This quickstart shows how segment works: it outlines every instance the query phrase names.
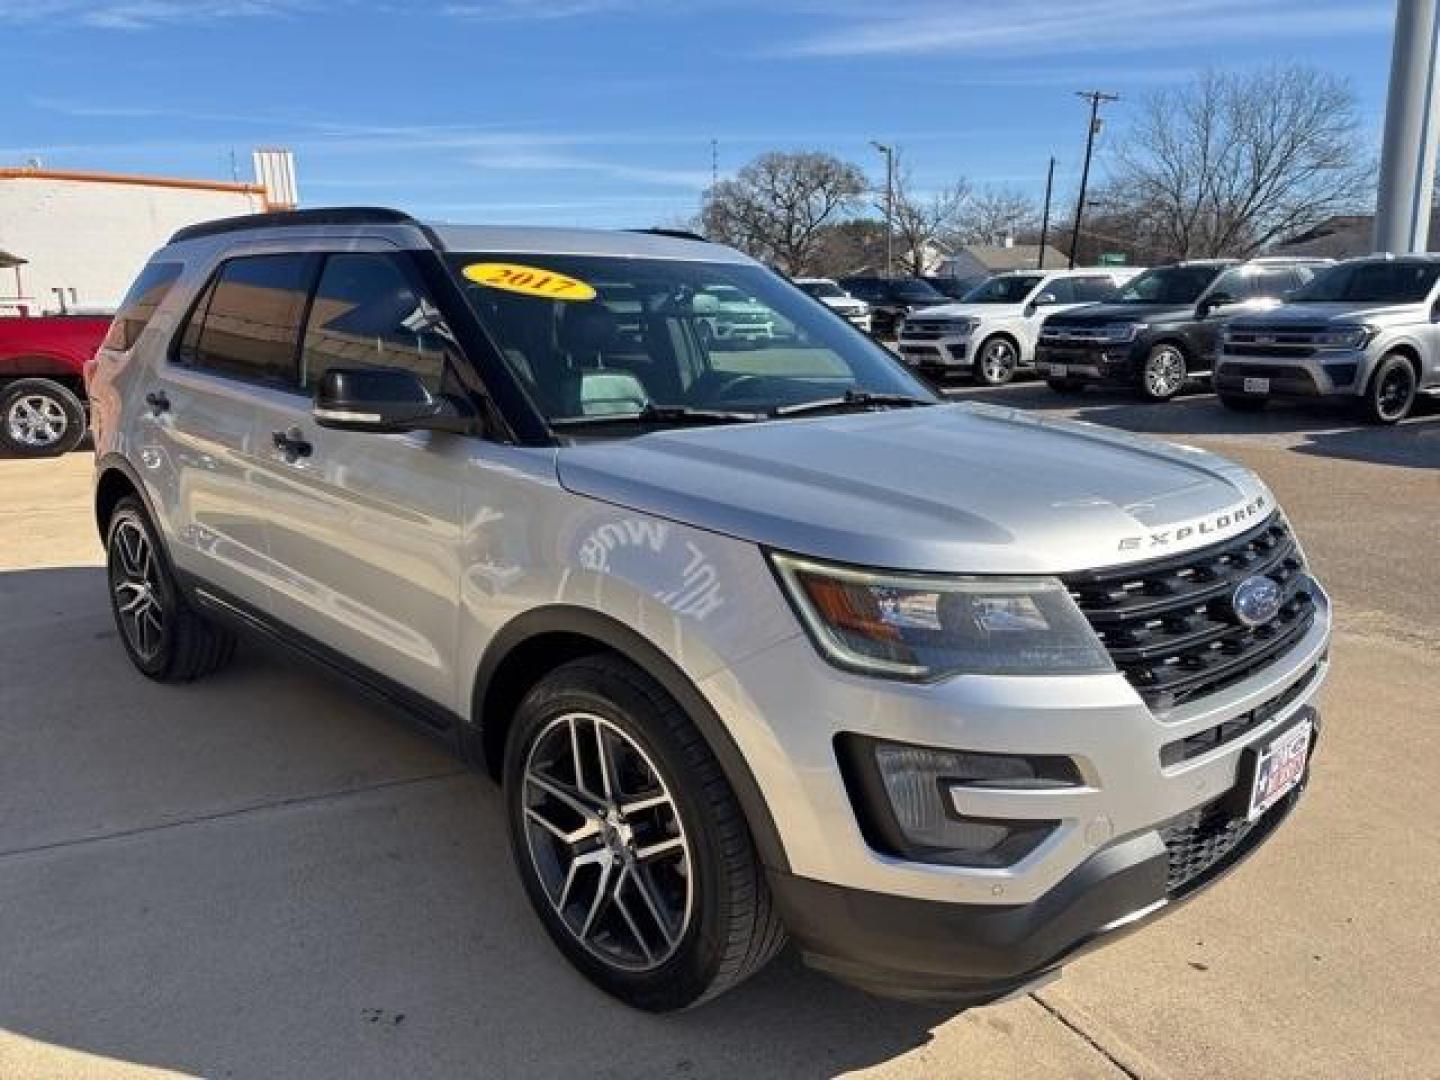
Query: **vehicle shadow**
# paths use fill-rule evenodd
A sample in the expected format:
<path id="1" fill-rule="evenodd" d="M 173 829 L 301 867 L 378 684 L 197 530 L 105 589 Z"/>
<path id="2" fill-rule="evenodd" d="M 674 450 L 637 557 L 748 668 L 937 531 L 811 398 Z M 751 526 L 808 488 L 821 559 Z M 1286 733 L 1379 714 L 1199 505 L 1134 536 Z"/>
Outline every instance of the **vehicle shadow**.
<path id="1" fill-rule="evenodd" d="M 998 388 L 978 388 L 962 385 L 946 386 L 946 398 L 951 401 L 975 401 L 1027 411 L 1062 413 L 1076 419 L 1137 433 L 1169 437 L 1260 437 L 1274 440 L 1300 453 L 1407 467 L 1440 467 L 1440 399 L 1419 399 L 1411 419 L 1394 428 L 1369 426 L 1356 419 L 1346 402 L 1273 402 L 1263 412 L 1250 414 L 1228 411 L 1206 390 L 1195 388 L 1165 404 L 1140 401 L 1123 389 L 1092 388 L 1075 395 L 1056 394 L 1042 383 L 1021 382 Z"/>
<path id="2" fill-rule="evenodd" d="M 243 647 L 233 667 L 190 687 L 151 684 L 129 669 L 106 607 L 103 570 L 68 568 L 0 573 L 0 867 L 1 910 L 0 1059 L 8 1030 L 34 1053 L 78 1053 L 213 1076 L 335 1078 L 450 1076 L 829 1076 L 885 1062 L 925 1044 L 954 1011 L 877 1001 L 809 972 L 789 952 L 750 984 L 691 1013 L 657 1018 L 626 1009 L 593 989 L 571 970 L 545 937 L 513 874 L 498 792 L 491 782 L 463 769 L 434 741 L 337 681 L 256 647 Z"/>

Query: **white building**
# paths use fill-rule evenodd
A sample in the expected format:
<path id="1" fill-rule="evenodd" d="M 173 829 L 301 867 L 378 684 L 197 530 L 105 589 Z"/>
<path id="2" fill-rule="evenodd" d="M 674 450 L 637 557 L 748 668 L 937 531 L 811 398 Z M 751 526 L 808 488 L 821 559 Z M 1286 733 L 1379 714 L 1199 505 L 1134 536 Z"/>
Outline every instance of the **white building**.
<path id="1" fill-rule="evenodd" d="M 244 183 L 29 168 L 0 168 L 0 315 L 37 314 L 116 306 L 149 256 L 179 228 L 202 221 L 293 206 L 296 202 L 293 167 L 288 152 L 265 151 L 256 153 L 256 173 L 267 182 Z"/>

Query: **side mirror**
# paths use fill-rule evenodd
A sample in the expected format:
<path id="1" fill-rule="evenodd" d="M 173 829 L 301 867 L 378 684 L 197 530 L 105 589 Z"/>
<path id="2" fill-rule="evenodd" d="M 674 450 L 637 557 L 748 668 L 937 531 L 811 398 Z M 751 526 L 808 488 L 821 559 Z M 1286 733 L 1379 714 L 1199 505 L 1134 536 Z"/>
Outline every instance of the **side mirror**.
<path id="1" fill-rule="evenodd" d="M 1201 300 L 1197 308 L 1197 315 L 1202 318 L 1207 317 L 1218 308 L 1236 302 L 1235 298 L 1225 293 L 1212 293 Z"/>
<path id="2" fill-rule="evenodd" d="M 413 372 L 398 368 L 331 368 L 324 373 L 315 391 L 312 415 L 318 426 L 349 431 L 392 434 L 420 430 L 432 430 L 463 434 L 474 431 L 474 417 L 464 412 L 451 400 L 434 396 Z"/>

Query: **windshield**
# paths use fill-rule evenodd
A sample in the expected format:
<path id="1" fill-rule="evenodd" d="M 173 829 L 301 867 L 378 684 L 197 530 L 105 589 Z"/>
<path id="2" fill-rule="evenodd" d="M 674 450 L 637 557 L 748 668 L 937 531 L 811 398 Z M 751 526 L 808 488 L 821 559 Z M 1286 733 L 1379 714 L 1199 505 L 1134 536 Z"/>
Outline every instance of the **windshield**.
<path id="1" fill-rule="evenodd" d="M 810 295 L 817 298 L 846 298 L 847 294 L 836 284 L 829 282 L 797 282 L 798 287 Z"/>
<path id="2" fill-rule="evenodd" d="M 894 296 L 900 300 L 908 302 L 941 304 L 947 299 L 924 281 L 916 278 L 897 279 L 892 286 Z"/>
<path id="3" fill-rule="evenodd" d="M 1026 275 L 1022 276 L 1002 276 L 989 279 L 968 292 L 963 298 L 964 303 L 984 303 L 1017 304 L 1024 302 L 1027 297 L 1043 279 L 1043 275 Z"/>
<path id="4" fill-rule="evenodd" d="M 1173 266 L 1156 268 L 1145 272 L 1128 283 L 1118 296 L 1117 301 L 1123 303 L 1168 304 L 1190 304 L 1196 302 L 1204 291 L 1225 267 L 1212 265 L 1202 266 Z"/>
<path id="5" fill-rule="evenodd" d="M 1338 265 L 1321 272 L 1308 284 L 1289 297 L 1290 302 L 1419 303 L 1428 296 L 1440 273 L 1440 264 L 1429 262 L 1398 261 L 1394 262 L 1362 262 Z"/>
<path id="6" fill-rule="evenodd" d="M 845 395 L 898 395 L 933 402 L 935 397 L 885 350 L 770 271 L 754 265 L 590 256 L 467 253 L 450 256 L 454 271 L 479 319 L 540 411 L 552 422 L 586 417 L 652 415 L 661 410 L 699 410 L 754 414 Z"/>

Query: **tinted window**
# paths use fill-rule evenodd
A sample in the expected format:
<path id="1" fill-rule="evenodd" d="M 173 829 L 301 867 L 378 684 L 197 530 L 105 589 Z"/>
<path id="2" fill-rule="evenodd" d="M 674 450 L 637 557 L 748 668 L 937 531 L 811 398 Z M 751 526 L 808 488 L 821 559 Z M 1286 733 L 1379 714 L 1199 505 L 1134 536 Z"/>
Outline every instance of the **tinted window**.
<path id="1" fill-rule="evenodd" d="M 300 385 L 310 386 L 330 367 L 394 367 L 413 371 L 433 393 L 439 393 L 452 338 L 434 305 L 417 288 L 399 256 L 375 254 L 341 254 L 328 257 L 320 279 L 305 332 Z"/>
<path id="2" fill-rule="evenodd" d="M 1440 275 L 1440 262 L 1398 261 L 1369 261 L 1341 264 L 1323 271 L 1308 285 L 1291 297 L 1292 301 L 1304 302 L 1325 301 L 1343 302 L 1414 303 L 1424 300 Z"/>
<path id="3" fill-rule="evenodd" d="M 1292 276 L 1286 268 L 1272 269 L 1236 268 L 1225 272 L 1217 281 L 1211 292 L 1211 296 L 1226 296 L 1238 301 L 1280 297 L 1292 287 Z"/>
<path id="4" fill-rule="evenodd" d="M 1090 277 L 1074 279 L 1076 302 L 1085 303 L 1106 301 L 1111 299 L 1117 294 L 1117 290 L 1111 279 L 1104 277 Z"/>
<path id="5" fill-rule="evenodd" d="M 176 263 L 152 263 L 145 268 L 127 293 L 104 341 L 104 347 L 122 351 L 132 348 L 180 274 L 183 265 Z"/>
<path id="6" fill-rule="evenodd" d="M 1122 302 L 1184 305 L 1195 302 L 1220 272 L 1222 268 L 1214 265 L 1184 266 L 1176 265 L 1149 270 L 1129 282 L 1116 298 Z"/>
<path id="7" fill-rule="evenodd" d="M 224 263 L 202 303 L 195 308 L 183 339 L 179 360 L 198 368 L 238 378 L 294 389 L 298 385 L 296 357 L 300 325 L 315 264 L 315 257 L 298 255 L 240 257 Z"/>

